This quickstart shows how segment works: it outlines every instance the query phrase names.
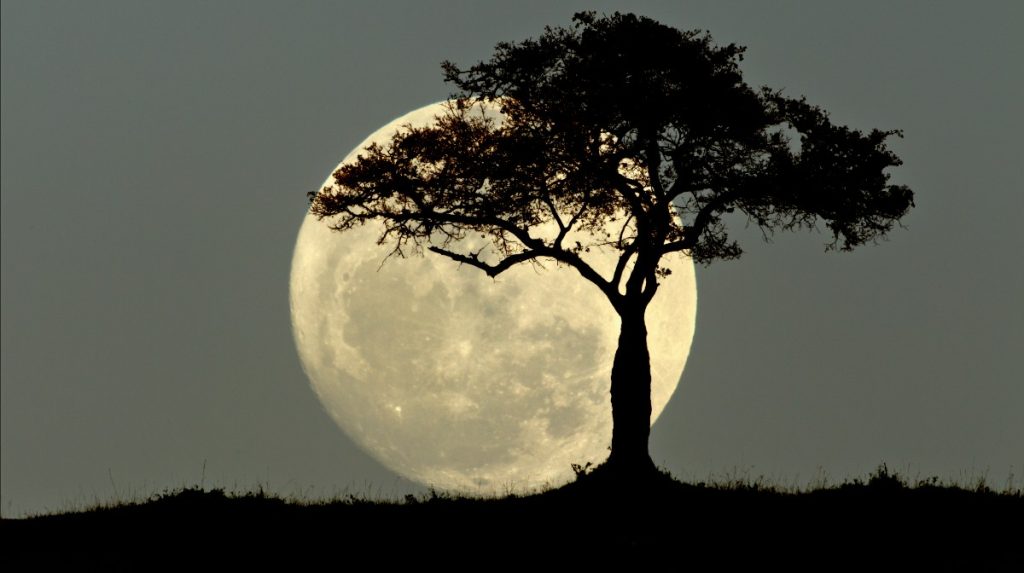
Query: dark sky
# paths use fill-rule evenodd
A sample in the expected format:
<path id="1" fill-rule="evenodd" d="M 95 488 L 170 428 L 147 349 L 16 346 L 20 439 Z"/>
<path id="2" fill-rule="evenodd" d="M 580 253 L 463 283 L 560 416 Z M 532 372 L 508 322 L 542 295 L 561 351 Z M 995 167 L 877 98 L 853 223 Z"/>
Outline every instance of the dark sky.
<path id="1" fill-rule="evenodd" d="M 985 475 L 998 488 L 1024 469 L 1024 240 L 1018 219 L 1024 214 L 1022 3 L 904 2 L 74 2 L 4 1 L 2 5 L 2 509 L 4 517 L 200 483 L 242 489 L 256 487 L 293 495 L 363 494 L 392 496 L 421 491 L 362 454 L 325 415 L 300 369 L 289 324 L 288 282 L 291 254 L 310 191 L 361 138 L 398 115 L 449 95 L 438 65 L 444 58 L 466 65 L 489 57 L 496 42 L 537 36 L 545 25 L 565 25 L 576 9 L 630 10 L 682 29 L 707 28 L 718 42 L 748 46 L 743 68 L 749 83 L 783 88 L 831 111 L 834 121 L 860 128 L 903 129 L 906 137 L 891 144 L 905 162 L 892 179 L 917 191 L 917 206 L 888 241 L 850 253 L 824 253 L 824 234 L 779 235 L 768 245 L 753 230 L 739 231 L 746 253 L 740 260 L 698 269 L 699 306 L 696 336 L 684 379 L 651 436 L 653 459 L 685 480 L 737 474 L 787 484 L 864 476 L 882 462 L 910 476 L 972 481 Z"/>

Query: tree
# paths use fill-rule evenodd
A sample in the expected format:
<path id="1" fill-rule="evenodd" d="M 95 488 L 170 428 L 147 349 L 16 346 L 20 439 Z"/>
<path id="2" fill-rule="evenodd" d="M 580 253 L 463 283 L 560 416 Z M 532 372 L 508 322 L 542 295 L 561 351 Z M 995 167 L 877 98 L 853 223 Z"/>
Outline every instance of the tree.
<path id="1" fill-rule="evenodd" d="M 538 39 L 499 44 L 491 60 L 462 69 L 449 62 L 442 63 L 445 80 L 457 87 L 453 105 L 429 127 L 403 129 L 386 145 L 371 145 L 358 160 L 334 172 L 334 184 L 310 195 L 312 212 L 341 232 L 374 219 L 385 224 L 380 244 L 390 244 L 398 256 L 428 250 L 496 277 L 514 265 L 548 259 L 573 269 L 603 292 L 622 320 L 611 376 L 612 444 L 606 467 L 616 474 L 640 475 L 655 469 L 648 452 L 651 380 L 644 311 L 669 273 L 662 263 L 666 257 L 688 255 L 701 264 L 740 256 L 740 246 L 727 235 L 725 217 L 744 218 L 766 233 L 825 225 L 830 233 L 829 249 L 849 250 L 885 236 L 914 203 L 910 188 L 891 184 L 885 169 L 902 164 L 885 142 L 899 131 L 860 131 L 832 124 L 824 110 L 769 88 L 755 89 L 744 83 L 738 65 L 744 49 L 735 45 L 715 46 L 707 32 L 678 30 L 636 15 L 579 13 L 568 28 L 547 28 Z M 615 249 L 619 262 L 610 277 L 599 273 L 586 260 L 592 249 Z M 460 240 L 472 232 L 489 239 L 491 255 L 460 249 Z M 479 113 L 479 102 L 501 108 L 500 119 Z"/>

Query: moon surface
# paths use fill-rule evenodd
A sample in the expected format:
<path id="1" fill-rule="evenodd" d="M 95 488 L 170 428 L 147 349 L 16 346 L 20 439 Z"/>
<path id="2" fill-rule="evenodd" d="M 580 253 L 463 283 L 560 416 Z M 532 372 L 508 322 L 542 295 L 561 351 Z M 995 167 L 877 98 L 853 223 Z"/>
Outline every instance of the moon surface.
<path id="1" fill-rule="evenodd" d="M 479 270 L 426 251 L 423 256 L 385 258 L 390 248 L 375 244 L 381 228 L 371 224 L 342 233 L 330 230 L 327 223 L 307 214 L 298 235 L 291 268 L 290 299 L 293 332 L 301 362 L 314 390 L 329 415 L 360 446 L 387 467 L 405 477 L 439 489 L 474 494 L 529 491 L 564 484 L 574 477 L 571 464 L 599 463 L 607 457 L 611 438 L 610 373 L 619 330 L 619 318 L 598 288 L 570 269 L 542 260 L 543 268 L 521 263 L 492 280 Z M 673 272 L 662 284 L 647 313 L 652 372 L 652 425 L 678 385 L 693 338 L 696 308 L 696 286 L 692 261 L 680 256 L 668 262 Z M 351 162 L 370 142 L 386 142 L 403 124 L 427 125 L 443 110 L 440 102 L 410 112 L 374 132 L 341 162 Z M 591 253 L 587 261 L 607 277 L 615 264 L 615 252 Z"/>

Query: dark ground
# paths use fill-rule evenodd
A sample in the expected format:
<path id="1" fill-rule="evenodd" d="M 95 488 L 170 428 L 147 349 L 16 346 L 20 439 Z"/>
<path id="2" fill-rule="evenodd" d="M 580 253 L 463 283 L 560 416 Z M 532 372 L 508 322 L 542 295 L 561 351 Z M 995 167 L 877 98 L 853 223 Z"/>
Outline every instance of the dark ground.
<path id="1" fill-rule="evenodd" d="M 598 566 L 622 563 L 662 562 L 681 570 L 745 570 L 777 565 L 804 570 L 987 570 L 1019 567 L 1024 561 L 1024 498 L 1020 492 L 994 492 L 983 486 L 970 490 L 927 482 L 911 487 L 882 469 L 867 481 L 794 494 L 750 484 L 686 485 L 666 477 L 622 492 L 590 477 L 542 495 L 486 500 L 431 496 L 394 504 L 351 499 L 319 504 L 290 503 L 261 494 L 227 495 L 218 490 L 187 489 L 154 497 L 150 502 L 2 522 L 4 570 L 68 569 L 201 569 L 242 566 L 353 569 L 433 564 L 473 570 Z"/>

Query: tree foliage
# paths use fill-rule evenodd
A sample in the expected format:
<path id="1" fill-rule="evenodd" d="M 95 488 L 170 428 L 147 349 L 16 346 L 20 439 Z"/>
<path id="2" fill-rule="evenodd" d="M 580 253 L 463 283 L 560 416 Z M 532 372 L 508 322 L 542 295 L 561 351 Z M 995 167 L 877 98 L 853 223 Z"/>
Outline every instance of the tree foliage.
<path id="1" fill-rule="evenodd" d="M 404 129 L 385 145 L 371 145 L 358 160 L 334 172 L 334 185 L 311 194 L 312 212 L 342 231 L 371 219 L 385 222 L 381 243 L 390 242 L 398 255 L 425 248 L 496 275 L 517 263 L 550 258 L 571 266 L 602 289 L 617 307 L 630 295 L 649 300 L 656 290 L 660 259 L 671 252 L 684 252 L 700 263 L 740 256 L 740 246 L 730 238 L 722 216 L 738 211 L 766 233 L 825 225 L 831 236 L 827 247 L 848 250 L 886 235 L 913 204 L 912 193 L 906 186 L 890 184 L 887 169 L 902 162 L 885 144 L 896 130 L 861 131 L 833 124 L 824 110 L 766 87 L 756 89 L 743 82 L 739 67 L 744 49 L 735 45 L 715 46 L 707 32 L 677 30 L 643 17 L 619 13 L 606 17 L 580 12 L 569 28 L 548 28 L 538 39 L 499 44 L 491 60 L 463 69 L 448 61 L 443 64 L 445 79 L 457 88 L 453 105 L 430 126 Z M 586 263 L 584 253 L 593 248 L 616 248 L 621 260 L 613 276 L 602 276 Z M 459 251 L 457 242 L 471 232 L 489 237 L 500 258 L 488 261 L 478 252 Z M 501 117 L 480 112 L 479 102 L 501 109 Z M 559 231 L 542 237 L 534 231 L 548 224 Z"/>

